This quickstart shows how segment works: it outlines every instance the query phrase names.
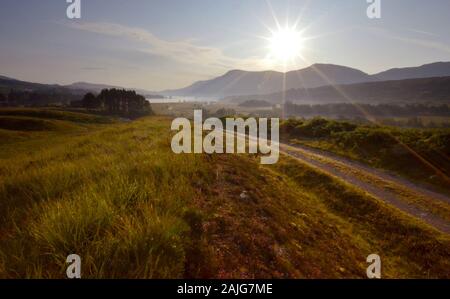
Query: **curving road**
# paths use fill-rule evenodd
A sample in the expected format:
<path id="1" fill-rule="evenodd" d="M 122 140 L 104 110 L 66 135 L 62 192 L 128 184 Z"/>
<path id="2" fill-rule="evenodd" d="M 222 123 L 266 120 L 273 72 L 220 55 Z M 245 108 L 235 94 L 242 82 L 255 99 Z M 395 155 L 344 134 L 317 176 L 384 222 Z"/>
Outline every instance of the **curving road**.
<path id="1" fill-rule="evenodd" d="M 410 215 L 420 219 L 437 229 L 445 233 L 450 234 L 450 222 L 435 211 L 443 208 L 450 209 L 450 198 L 442 194 L 434 192 L 419 186 L 403 178 L 375 169 L 363 164 L 323 151 L 304 146 L 280 143 L 280 152 L 317 168 L 365 191 L 375 197 L 385 202 L 394 206 Z"/>
<path id="2" fill-rule="evenodd" d="M 414 217 L 423 221 L 443 233 L 450 234 L 450 198 L 445 195 L 431 191 L 405 179 L 371 167 L 355 161 L 341 157 L 331 153 L 305 146 L 293 144 L 279 143 L 280 152 L 302 162 L 317 168 L 324 172 L 352 185 Z M 237 134 L 238 138 L 249 137 L 241 134 Z M 225 134 L 234 134 L 230 131 L 224 130 Z M 250 138 L 255 140 L 255 136 Z"/>

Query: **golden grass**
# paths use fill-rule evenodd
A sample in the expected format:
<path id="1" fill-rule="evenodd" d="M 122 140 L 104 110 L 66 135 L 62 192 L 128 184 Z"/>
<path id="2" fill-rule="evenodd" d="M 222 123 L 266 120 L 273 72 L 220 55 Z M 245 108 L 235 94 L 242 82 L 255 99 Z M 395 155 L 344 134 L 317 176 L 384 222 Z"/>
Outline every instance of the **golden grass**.
<path id="1" fill-rule="evenodd" d="M 365 277 L 366 256 L 376 252 L 382 257 L 384 277 L 447 277 L 450 260 L 449 238 L 406 216 L 397 210 L 341 184 L 313 169 L 283 156 L 277 166 L 260 166 L 258 157 L 251 155 L 174 155 L 170 149 L 170 118 L 148 117 L 133 122 L 91 126 L 89 130 L 81 129 L 66 133 L 43 134 L 39 132 L 21 136 L 20 140 L 1 145 L 0 149 L 10 154 L 0 156 L 0 277 L 65 278 L 65 256 L 75 253 L 82 257 L 82 277 L 87 278 L 154 278 L 209 277 L 245 278 L 294 277 L 322 278 Z M 243 191 L 247 192 L 248 198 L 240 198 Z"/>

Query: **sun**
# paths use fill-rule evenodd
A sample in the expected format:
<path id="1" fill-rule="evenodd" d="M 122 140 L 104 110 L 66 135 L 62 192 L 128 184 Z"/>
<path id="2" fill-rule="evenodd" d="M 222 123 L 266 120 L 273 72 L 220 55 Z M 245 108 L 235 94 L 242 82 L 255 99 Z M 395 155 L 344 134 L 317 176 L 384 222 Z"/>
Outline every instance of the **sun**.
<path id="1" fill-rule="evenodd" d="M 301 56 L 301 52 L 303 48 L 303 40 L 302 33 L 294 28 L 286 27 L 272 32 L 272 36 L 268 38 L 269 44 L 269 58 L 276 61 L 285 63 L 289 61 L 292 61 Z"/>

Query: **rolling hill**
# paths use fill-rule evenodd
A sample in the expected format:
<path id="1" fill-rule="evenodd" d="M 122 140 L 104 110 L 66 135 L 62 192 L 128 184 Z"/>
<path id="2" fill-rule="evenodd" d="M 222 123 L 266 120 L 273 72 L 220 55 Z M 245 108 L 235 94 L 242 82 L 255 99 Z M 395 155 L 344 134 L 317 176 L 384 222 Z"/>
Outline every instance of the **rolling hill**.
<path id="1" fill-rule="evenodd" d="M 372 81 L 372 78 L 367 74 L 358 70 L 342 66 L 327 64 L 315 64 L 307 68 L 295 71 L 288 72 L 285 74 L 281 72 L 269 71 L 252 72 L 240 70 L 232 70 L 220 77 L 205 81 L 199 81 L 188 87 L 176 90 L 168 90 L 161 92 L 162 94 L 176 96 L 182 95 L 187 96 L 205 97 L 256 94 L 264 94 L 279 91 L 283 89 L 283 83 L 285 79 L 287 89 L 303 87 L 310 88 L 331 84 L 345 84 Z"/>
<path id="2" fill-rule="evenodd" d="M 83 82 L 78 82 L 65 86 L 69 89 L 74 90 L 84 90 L 93 92 L 98 93 L 102 91 L 100 90 L 106 89 L 117 88 L 121 88 L 116 86 L 103 84 L 98 84 Z"/>
<path id="3" fill-rule="evenodd" d="M 96 84 L 84 82 L 77 82 L 69 85 L 47 84 L 28 82 L 15 79 L 4 76 L 0 76 L 0 105 L 4 105 L 2 102 L 4 98 L 9 98 L 7 105 L 41 106 L 56 105 L 69 105 L 73 102 L 80 101 L 85 94 L 89 92 L 96 94 L 98 94 L 104 89 L 109 89 L 113 88 L 120 89 L 128 89 L 122 87 L 103 84 Z M 146 90 L 138 89 L 133 89 L 139 94 L 143 95 L 147 98 L 162 98 L 163 96 L 157 94 Z M 13 100 L 11 100 L 9 94 L 12 92 L 16 94 Z"/>
<path id="4" fill-rule="evenodd" d="M 52 85 L 48 84 L 35 83 L 24 81 L 19 80 L 3 76 L 0 76 L 0 91 L 8 91 L 12 89 L 18 91 L 39 91 L 60 90 L 58 91 L 64 90 L 69 91 L 69 89 L 64 87 L 64 86 L 53 84 Z"/>
<path id="5" fill-rule="evenodd" d="M 69 85 L 47 84 L 37 83 L 19 80 L 12 78 L 4 76 L 0 76 L 0 92 L 7 93 L 10 89 L 17 91 L 40 92 L 53 92 L 75 94 L 84 94 L 88 92 L 99 93 L 101 90 L 114 88 L 121 89 L 132 89 L 137 91 L 138 93 L 146 95 L 147 94 L 155 94 L 154 92 L 146 90 L 141 89 L 127 88 L 123 87 L 104 84 L 99 84 L 84 82 L 77 82 Z"/>
<path id="6" fill-rule="evenodd" d="M 437 77 L 433 78 L 426 78 L 362 83 L 345 85 L 325 86 L 309 89 L 290 89 L 283 93 L 279 92 L 265 95 L 257 95 L 228 97 L 223 100 L 239 103 L 255 99 L 268 101 L 275 104 L 281 103 L 283 98 L 287 101 L 298 103 L 309 104 L 344 103 L 361 103 L 372 104 L 387 103 L 391 104 L 414 103 L 424 103 L 428 102 L 439 103 L 446 103 L 450 102 L 450 77 Z"/>
<path id="7" fill-rule="evenodd" d="M 366 257 L 375 251 L 383 254 L 383 278 L 449 278 L 450 239 L 447 235 L 385 203 L 377 198 L 315 167 L 283 154 L 278 164 L 269 166 L 259 164 L 259 157 L 252 155 L 216 155 L 174 154 L 169 147 L 171 118 L 153 116 L 129 122 L 98 123 L 98 119 L 65 112 L 14 109 L 7 111 L 10 119 L 4 118 L 0 138 L 8 140 L 0 144 L 0 222 L 2 226 L 0 249 L 0 278 L 65 278 L 67 252 L 75 252 L 83 257 L 83 278 L 366 278 Z M 39 131 L 21 131 L 19 125 L 46 121 Z"/>
<path id="8" fill-rule="evenodd" d="M 161 91 L 164 95 L 176 96 L 213 97 L 222 97 L 238 95 L 258 95 L 278 92 L 282 90 L 297 89 L 309 89 L 327 85 L 346 84 L 352 84 L 366 82 L 394 80 L 400 80 L 414 78 L 422 78 L 450 76 L 450 62 L 438 62 L 415 67 L 396 69 L 391 69 L 374 75 L 370 75 L 359 70 L 343 66 L 328 64 L 315 64 L 303 69 L 284 73 L 273 71 L 252 72 L 240 70 L 232 70 L 221 76 L 210 80 L 200 81 L 181 89 Z"/>
<path id="9" fill-rule="evenodd" d="M 188 96 L 202 98 L 219 98 L 233 96 L 262 95 L 273 94 L 285 90 L 307 90 L 330 85 L 344 85 L 385 81 L 439 77 L 450 77 L 450 62 L 438 62 L 415 67 L 399 68 L 391 69 L 372 75 L 350 67 L 328 64 L 314 64 L 306 68 L 285 73 L 274 71 L 254 71 L 232 70 L 219 77 L 203 81 L 199 81 L 185 88 L 156 92 L 140 89 L 134 89 L 139 93 L 145 95 L 152 95 L 159 94 L 167 96 Z M 46 84 L 27 82 L 3 76 L 0 76 L 0 93 L 6 93 L 13 89 L 17 91 L 40 91 L 74 94 L 79 95 L 88 92 L 98 93 L 105 88 L 117 88 L 122 89 L 122 87 L 104 84 L 98 84 L 83 82 L 78 82 L 68 85 Z M 325 88 L 324 93 L 328 93 Z"/>
<path id="10" fill-rule="evenodd" d="M 417 67 L 396 68 L 392 69 L 373 75 L 373 77 L 380 81 L 397 80 L 410 79 L 417 78 L 440 77 L 450 76 L 450 62 L 437 62 L 435 63 L 427 64 Z"/>

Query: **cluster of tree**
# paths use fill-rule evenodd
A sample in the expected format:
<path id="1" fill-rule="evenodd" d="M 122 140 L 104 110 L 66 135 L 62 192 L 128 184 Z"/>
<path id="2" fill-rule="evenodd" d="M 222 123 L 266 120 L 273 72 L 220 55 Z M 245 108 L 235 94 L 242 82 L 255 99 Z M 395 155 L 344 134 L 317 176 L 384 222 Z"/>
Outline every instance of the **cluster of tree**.
<path id="1" fill-rule="evenodd" d="M 0 94 L 0 102 L 2 102 L 4 106 L 38 106 L 61 105 L 66 105 L 73 101 L 79 100 L 82 97 L 79 95 L 61 92 L 51 91 L 22 91 L 10 90 L 8 94 Z"/>
<path id="2" fill-rule="evenodd" d="M 106 112 L 110 114 L 130 117 L 134 117 L 151 114 L 152 110 L 149 102 L 142 96 L 133 91 L 117 89 L 103 89 L 100 94 L 96 96 L 90 92 L 86 94 L 81 101 L 76 102 L 72 102 L 72 106 L 80 106 L 89 109 L 93 109 Z"/>
<path id="3" fill-rule="evenodd" d="M 344 118 L 366 118 L 367 116 L 376 117 L 403 117 L 426 116 L 450 116 L 450 107 L 444 104 L 440 105 L 428 105 L 420 104 L 400 105 L 378 104 L 380 105 L 360 104 L 350 104 L 344 103 L 338 104 L 304 105 L 294 104 L 288 101 L 285 105 L 285 112 L 287 116 L 302 116 L 306 117 L 315 116 L 322 116 Z"/>

